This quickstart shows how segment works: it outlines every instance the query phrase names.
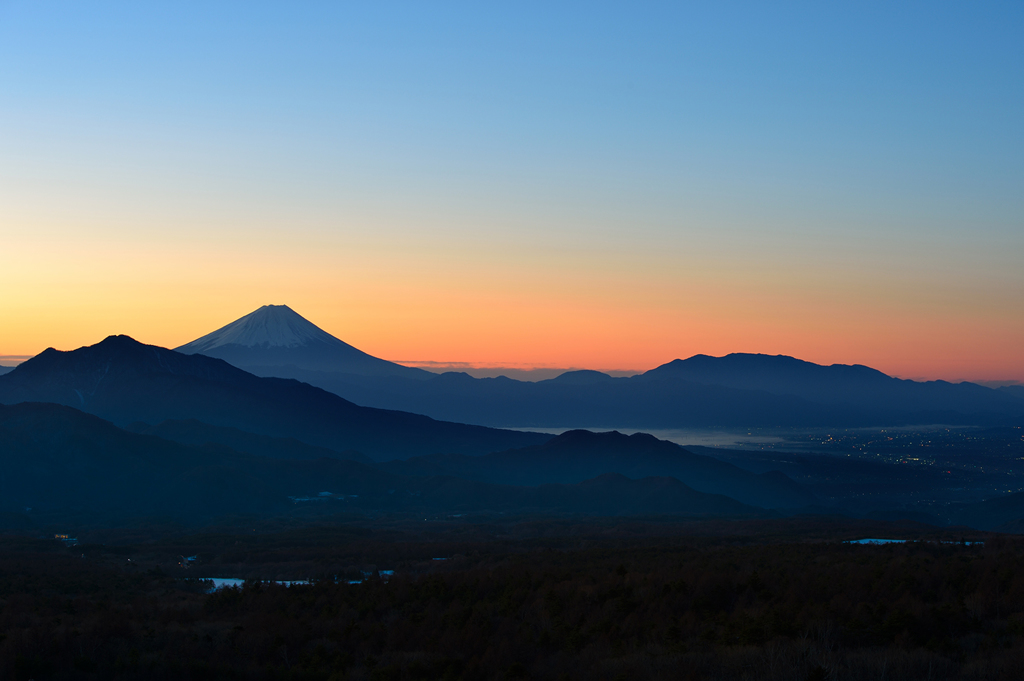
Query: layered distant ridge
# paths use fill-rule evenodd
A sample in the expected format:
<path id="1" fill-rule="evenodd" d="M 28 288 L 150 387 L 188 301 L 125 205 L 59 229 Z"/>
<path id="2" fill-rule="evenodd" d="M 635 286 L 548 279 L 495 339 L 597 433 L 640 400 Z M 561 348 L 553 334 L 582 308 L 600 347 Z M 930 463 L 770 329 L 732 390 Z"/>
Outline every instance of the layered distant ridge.
<path id="1" fill-rule="evenodd" d="M 112 336 L 97 344 L 65 353 L 50 348 L 0 378 L 0 403 L 45 402 L 68 405 L 121 425 L 195 420 L 218 428 L 231 428 L 273 438 L 294 438 L 306 444 L 343 453 L 353 450 L 379 460 L 443 452 L 481 454 L 545 442 L 549 436 L 443 422 L 410 413 L 361 407 L 328 392 L 293 380 L 257 377 L 216 358 L 184 354 L 140 343 L 127 336 Z"/>
<path id="2" fill-rule="evenodd" d="M 1017 386 L 997 390 L 970 383 L 902 380 L 863 365 L 820 365 L 787 356 L 737 353 L 721 357 L 702 355 L 672 361 L 637 376 L 617 378 L 595 371 L 573 371 L 545 381 L 527 382 L 505 378 L 476 379 L 464 373 L 435 374 L 377 359 L 337 339 L 284 306 L 266 306 L 178 350 L 217 357 L 257 375 L 292 378 L 315 385 L 361 405 L 424 414 L 437 419 L 498 427 L 543 428 L 589 427 L 594 428 L 781 427 L 851 427 L 920 424 L 977 425 L 1019 425 L 1024 423 L 1024 388 Z"/>

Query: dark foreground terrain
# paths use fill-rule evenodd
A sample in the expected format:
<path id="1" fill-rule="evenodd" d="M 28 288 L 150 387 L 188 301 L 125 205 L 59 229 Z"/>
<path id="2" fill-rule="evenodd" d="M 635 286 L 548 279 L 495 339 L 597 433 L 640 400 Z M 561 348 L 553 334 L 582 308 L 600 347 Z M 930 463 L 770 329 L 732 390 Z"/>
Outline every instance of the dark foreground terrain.
<path id="1" fill-rule="evenodd" d="M 0 537 L 0 679 L 519 679 L 1011 679 L 1024 669 L 1024 540 L 1002 535 L 878 521 L 812 518 L 682 521 L 659 519 L 448 521 L 337 518 L 302 527 L 236 522 L 232 527 L 198 532 L 173 526 L 95 531 L 73 547 L 51 538 Z M 879 546 L 848 544 L 845 540 L 879 536 L 920 540 L 912 543 Z M 245 586 L 209 592 L 209 577 L 246 578 Z M 311 580 L 313 584 L 286 586 L 260 580 Z"/>

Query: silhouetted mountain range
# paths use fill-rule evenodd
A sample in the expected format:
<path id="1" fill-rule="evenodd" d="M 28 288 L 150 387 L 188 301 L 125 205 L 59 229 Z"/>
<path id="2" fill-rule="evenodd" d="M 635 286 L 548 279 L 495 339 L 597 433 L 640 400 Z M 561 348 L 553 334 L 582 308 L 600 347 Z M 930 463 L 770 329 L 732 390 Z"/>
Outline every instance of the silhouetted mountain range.
<path id="1" fill-rule="evenodd" d="M 998 391 L 968 382 L 955 384 L 944 381 L 919 382 L 894 378 L 863 365 L 819 365 L 785 356 L 735 353 L 721 358 L 699 354 L 686 360 L 675 360 L 650 371 L 644 376 L 652 378 L 684 380 L 746 390 L 764 391 L 779 395 L 791 395 L 822 404 L 842 406 L 847 405 L 899 412 L 986 414 L 1020 413 L 1021 405 Z"/>
<path id="2" fill-rule="evenodd" d="M 697 492 L 675 479 L 661 477 L 634 480 L 612 473 L 579 484 L 520 487 L 457 479 L 449 476 L 414 477 L 392 474 L 358 462 L 327 457 L 314 460 L 272 458 L 243 454 L 222 446 L 187 446 L 154 436 L 124 431 L 105 421 L 72 408 L 53 404 L 26 403 L 0 407 L 0 512 L 20 512 L 43 522 L 106 523 L 121 524 L 145 517 L 164 517 L 183 522 L 203 522 L 222 516 L 243 514 L 261 516 L 379 511 L 480 512 L 619 514 L 679 514 L 697 516 L 757 516 L 764 512 L 723 496 Z"/>
<path id="3" fill-rule="evenodd" d="M 124 426 L 136 422 L 155 424 L 170 420 L 198 420 L 208 424 L 278 438 L 293 438 L 338 452 L 355 450 L 378 460 L 442 452 L 478 454 L 541 443 L 551 436 L 443 422 L 415 414 L 361 407 L 324 390 L 293 380 L 256 377 L 221 360 L 198 355 L 186 355 L 154 346 L 143 345 L 126 336 L 112 336 L 97 344 L 68 352 L 46 350 L 0 378 L 0 403 L 49 402 L 72 406 Z"/>
<path id="4" fill-rule="evenodd" d="M 677 360 L 637 376 L 617 379 L 597 371 L 573 371 L 536 384 L 501 378 L 477 380 L 463 373 L 429 374 L 373 358 L 329 336 L 284 306 L 268 306 L 188 346 L 243 359 L 292 362 L 255 368 L 289 373 L 362 401 L 466 421 L 557 427 L 567 424 L 620 424 L 625 427 L 858 425 L 931 422 L 1000 425 L 961 436 L 946 428 L 941 438 L 967 452 L 965 460 L 910 471 L 899 484 L 886 486 L 887 467 L 880 461 L 789 461 L 789 478 L 770 455 L 743 468 L 723 460 L 729 452 L 705 456 L 648 435 L 574 430 L 555 436 L 435 420 L 426 415 L 358 405 L 334 393 L 294 379 L 257 376 L 217 358 L 145 345 L 120 335 L 68 353 L 50 349 L 0 376 L 0 405 L 17 405 L 0 408 L 0 513 L 15 513 L 23 506 L 120 522 L 133 514 L 162 515 L 198 522 L 229 514 L 289 515 L 357 510 L 361 512 L 639 514 L 660 513 L 715 517 L 799 511 L 845 508 L 849 513 L 885 513 L 988 528 L 1024 528 L 1024 496 L 1014 495 L 967 505 L 960 480 L 985 467 L 984 455 L 1000 465 L 1017 460 L 1018 424 L 1024 422 L 1024 386 L 991 389 L 973 384 L 900 380 L 864 366 L 821 366 L 789 357 L 739 354 Z M 942 488 L 952 494 L 941 503 L 915 506 L 915 493 Z M 885 456 L 908 456 L 907 443 L 887 436 L 892 445 Z M 872 509 L 853 508 L 865 494 L 875 496 Z M 1000 477 L 990 491 L 1007 491 Z"/>
<path id="5" fill-rule="evenodd" d="M 8 373 L 14 369 L 14 367 L 12 367 L 4 366 L 0 365 L 0 375 L 4 375 L 4 374 Z"/>
<path id="6" fill-rule="evenodd" d="M 1009 393 L 970 384 L 918 383 L 886 377 L 887 384 L 846 395 L 838 384 L 836 396 L 827 401 L 801 395 L 696 382 L 656 370 L 628 378 L 614 378 L 598 372 L 570 372 L 553 379 L 532 383 L 502 377 L 477 379 L 462 373 L 446 373 L 429 380 L 414 382 L 394 377 L 368 377 L 282 369 L 276 373 L 287 374 L 363 404 L 423 413 L 433 417 L 500 427 L 549 428 L 579 426 L 591 428 L 784 427 L 853 427 L 873 425 L 950 424 L 975 425 L 1015 424 L 1024 422 L 1024 401 Z"/>
<path id="7" fill-rule="evenodd" d="M 124 336 L 113 336 L 96 345 L 69 352 L 45 351 L 0 380 L 0 403 L 46 402 L 73 406 L 118 423 L 134 433 L 149 435 L 212 452 L 296 460 L 345 459 L 366 461 L 365 452 L 379 460 L 419 454 L 420 458 L 406 465 L 394 460 L 382 468 L 396 475 L 448 480 L 431 491 L 453 508 L 471 504 L 479 484 L 537 488 L 540 496 L 529 503 L 562 508 L 551 495 L 562 486 L 571 486 L 611 473 L 637 479 L 675 477 L 698 492 L 741 497 L 744 503 L 764 507 L 801 507 L 815 502 L 814 496 L 779 473 L 756 475 L 708 457 L 693 455 L 677 445 L 644 435 L 598 434 L 576 431 L 557 437 L 438 422 L 423 416 L 359 407 L 327 392 L 293 380 L 255 377 L 220 360 L 144 345 Z M 569 495 L 565 509 L 578 501 L 582 508 L 614 508 L 617 501 L 584 501 L 598 490 L 625 484 L 610 478 Z M 651 486 L 651 494 L 666 494 L 679 486 L 662 481 L 628 482 L 632 494 Z M 694 509 L 689 491 L 674 502 L 659 502 L 658 508 Z M 588 377 L 584 372 L 562 378 L 568 385 Z M 473 461 L 489 449 L 500 453 Z M 534 447 L 550 439 L 550 446 Z"/>
<path id="8" fill-rule="evenodd" d="M 434 418 L 499 427 L 554 428 L 581 426 L 595 428 L 778 427 L 896 425 L 934 423 L 974 425 L 1024 423 L 1024 389 L 993 389 L 969 383 L 919 382 L 897 379 L 862 365 L 823 366 L 784 356 L 733 354 L 718 358 L 702 355 L 674 361 L 630 378 L 615 378 L 597 371 L 572 371 L 550 380 L 531 383 L 501 377 L 477 379 L 463 373 L 432 374 L 352 369 L 317 361 L 317 353 L 297 341 L 291 347 L 263 346 L 225 358 L 258 375 L 296 378 L 363 405 L 421 413 Z M 303 337 L 327 337 L 355 351 L 288 309 L 288 322 L 305 329 Z M 196 352 L 204 352 L 202 339 L 183 347 Z M 263 314 L 266 307 L 234 324 Z"/>
<path id="9" fill-rule="evenodd" d="M 736 496 L 783 508 L 814 500 L 804 488 L 778 473 L 757 476 L 646 435 L 625 436 L 618 433 L 569 432 L 545 444 L 481 457 L 435 456 L 372 465 L 328 456 L 316 459 L 286 459 L 242 453 L 218 444 L 185 445 L 152 435 L 129 432 L 95 416 L 58 404 L 24 403 L 0 408 L 0 515 L 7 526 L 13 518 L 23 528 L 36 524 L 70 523 L 79 526 L 131 524 L 152 517 L 199 524 L 230 516 L 305 517 L 343 513 L 424 512 L 432 514 L 481 513 L 622 515 L 668 514 L 701 517 L 765 516 L 766 512 L 735 500 Z M 942 517 L 918 513 L 924 521 L 1020 533 L 1024 530 L 1024 492 L 976 503 L 948 505 Z M 734 493 L 727 496 L 699 490 L 665 473 L 634 478 L 647 471 L 674 470 L 698 486 L 720 485 Z M 233 432 L 230 437 L 277 452 L 288 451 L 289 445 Z M 187 423 L 163 426 L 194 433 L 205 427 Z M 911 517 L 902 511 L 892 511 L 894 518 Z M 223 435 L 223 429 L 206 429 L 212 435 Z"/>
<path id="10" fill-rule="evenodd" d="M 711 457 L 696 455 L 673 443 L 640 433 L 629 436 L 616 432 L 598 433 L 577 430 L 564 433 L 541 445 L 475 457 L 453 454 L 433 455 L 380 464 L 381 468 L 398 474 L 424 476 L 444 475 L 485 482 L 529 486 L 557 483 L 574 484 L 611 472 L 631 478 L 643 478 L 655 476 L 672 477 L 701 492 L 727 495 L 744 503 L 769 508 L 797 508 L 816 504 L 817 500 L 807 489 L 778 472 L 755 474 Z"/>
<path id="11" fill-rule="evenodd" d="M 58 512 L 81 514 L 83 518 L 107 520 L 154 514 L 195 517 L 233 513 L 270 512 L 286 510 L 287 496 L 273 493 L 261 476 L 254 476 L 249 465 L 252 458 L 226 450 L 216 451 L 187 447 L 150 436 L 127 433 L 105 421 L 71 408 L 50 404 L 21 404 L 0 409 L 0 438 L 4 474 L 0 479 L 0 497 L 6 509 L 29 509 L 36 516 Z"/>

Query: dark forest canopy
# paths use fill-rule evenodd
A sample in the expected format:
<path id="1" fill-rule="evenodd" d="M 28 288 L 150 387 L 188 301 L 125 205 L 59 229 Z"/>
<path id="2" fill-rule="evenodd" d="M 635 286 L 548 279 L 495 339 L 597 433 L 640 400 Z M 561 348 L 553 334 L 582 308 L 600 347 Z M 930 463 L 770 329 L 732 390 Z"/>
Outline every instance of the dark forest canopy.
<path id="1" fill-rule="evenodd" d="M 361 526 L 277 534 L 182 535 L 138 545 L 84 545 L 67 549 L 55 542 L 0 538 L 0 677 L 13 679 L 52 678 L 188 679 L 227 676 L 240 679 L 639 679 L 712 678 L 761 679 L 898 678 L 912 679 L 1013 678 L 1024 647 L 1024 542 L 988 535 L 984 545 L 925 543 L 867 547 L 822 539 L 862 531 L 908 532 L 908 528 L 779 521 L 713 526 L 629 525 L 615 524 L 441 528 L 417 538 L 413 526 Z M 254 581 L 207 596 L 202 578 L 230 571 L 263 579 L 314 579 L 314 585 L 285 587 Z M 188 548 L 196 551 L 196 563 L 186 571 L 175 561 Z M 751 532 L 776 539 L 751 540 Z"/>

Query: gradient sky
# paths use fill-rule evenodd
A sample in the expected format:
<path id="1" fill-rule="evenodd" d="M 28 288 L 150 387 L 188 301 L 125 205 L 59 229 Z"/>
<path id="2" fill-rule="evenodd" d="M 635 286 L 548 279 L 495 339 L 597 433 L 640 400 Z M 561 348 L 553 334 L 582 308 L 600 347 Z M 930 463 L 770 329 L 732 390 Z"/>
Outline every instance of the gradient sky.
<path id="1" fill-rule="evenodd" d="M 820 363 L 864 363 L 905 378 L 1024 379 L 1024 3 L 370 3 L 0 2 L 0 356 L 32 355 L 49 346 L 68 350 L 118 332 L 173 348 L 268 303 L 287 304 L 331 333 L 377 356 L 400 361 L 457 361 L 481 365 L 647 369 L 677 357 L 739 351 L 789 354 Z"/>

